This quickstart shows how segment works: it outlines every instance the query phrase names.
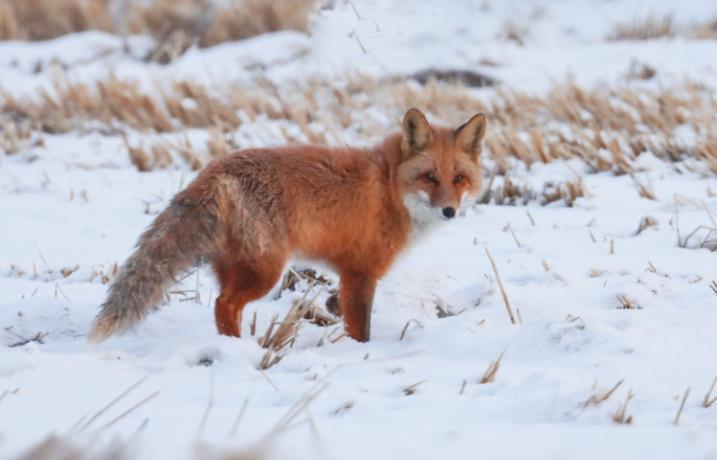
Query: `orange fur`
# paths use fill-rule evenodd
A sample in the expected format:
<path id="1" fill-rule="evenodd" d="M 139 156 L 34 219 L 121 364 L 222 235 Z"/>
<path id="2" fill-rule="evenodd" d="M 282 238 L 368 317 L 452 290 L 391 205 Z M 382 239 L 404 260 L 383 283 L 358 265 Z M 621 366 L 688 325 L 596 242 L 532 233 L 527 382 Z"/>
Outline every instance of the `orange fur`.
<path id="1" fill-rule="evenodd" d="M 402 133 L 394 134 L 373 149 L 337 148 L 306 146 L 243 150 L 212 163 L 183 191 L 178 194 L 164 214 L 181 215 L 172 226 L 154 224 L 140 240 L 134 258 L 141 260 L 125 270 L 119 287 L 114 287 L 95 324 L 92 337 L 102 339 L 140 318 L 151 305 L 137 304 L 131 321 L 124 320 L 122 302 L 116 299 L 120 292 L 132 298 L 132 285 L 142 285 L 144 269 L 152 264 L 138 256 L 144 246 L 161 243 L 170 234 L 183 231 L 182 222 L 189 226 L 192 212 L 201 213 L 211 234 L 200 241 L 200 247 L 182 247 L 181 238 L 172 239 L 172 249 L 186 254 L 173 265 L 171 257 L 166 264 L 172 273 L 186 268 L 187 254 L 197 255 L 212 263 L 221 287 L 221 293 L 216 302 L 216 324 L 221 335 L 240 336 L 242 311 L 246 303 L 264 296 L 276 283 L 288 258 L 293 254 L 325 261 L 340 274 L 339 306 L 349 335 L 359 341 L 369 340 L 371 307 L 376 283 L 386 272 L 400 251 L 408 245 L 412 235 L 440 220 L 452 217 L 463 200 L 479 192 L 481 181 L 477 158 L 485 131 L 485 117 L 478 115 L 456 130 L 431 126 L 417 109 L 410 109 L 405 116 Z M 172 251 L 162 247 L 162 255 Z"/>

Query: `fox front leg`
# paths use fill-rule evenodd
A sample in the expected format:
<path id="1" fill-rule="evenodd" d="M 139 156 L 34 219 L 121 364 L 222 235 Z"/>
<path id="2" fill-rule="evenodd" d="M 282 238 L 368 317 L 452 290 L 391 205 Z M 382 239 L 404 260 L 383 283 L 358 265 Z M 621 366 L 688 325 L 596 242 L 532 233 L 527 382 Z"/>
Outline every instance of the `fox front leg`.
<path id="1" fill-rule="evenodd" d="M 367 342 L 370 338 L 370 320 L 371 310 L 376 284 L 376 279 L 362 274 L 350 273 L 343 273 L 341 276 L 339 294 L 338 300 L 340 313 L 343 317 L 346 331 L 350 337 L 360 342 Z"/>

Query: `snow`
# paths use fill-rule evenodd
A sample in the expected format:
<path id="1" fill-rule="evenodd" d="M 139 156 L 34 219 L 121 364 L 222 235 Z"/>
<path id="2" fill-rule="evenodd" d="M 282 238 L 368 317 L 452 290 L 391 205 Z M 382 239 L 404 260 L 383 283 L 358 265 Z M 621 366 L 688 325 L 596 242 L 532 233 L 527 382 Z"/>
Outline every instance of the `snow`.
<path id="1" fill-rule="evenodd" d="M 11 458 L 51 433 L 68 433 L 80 418 L 94 414 L 144 376 L 146 381 L 73 440 L 87 444 L 132 439 L 137 458 L 184 458 L 198 438 L 218 447 L 250 449 L 313 387 L 329 384 L 296 419 L 308 419 L 274 438 L 269 458 L 561 458 L 717 458 L 717 405 L 703 409 L 702 400 L 717 372 L 717 297 L 708 285 L 717 278 L 714 252 L 677 246 L 677 231 L 684 237 L 700 225 L 715 227 L 717 181 L 645 154 L 635 161 L 639 181 L 652 184 L 657 200 L 640 198 L 631 177 L 589 173 L 575 161 L 514 169 L 511 178 L 539 189 L 546 181 L 574 180 L 579 171 L 589 193 L 569 208 L 563 204 L 516 206 L 478 205 L 436 230 L 403 255 L 379 285 L 374 304 L 371 343 L 359 344 L 347 338 L 316 344 L 333 329 L 303 324 L 296 344 L 279 363 L 263 372 L 256 369 L 265 352 L 248 333 L 250 319 L 256 311 L 258 331 L 264 331 L 274 314 L 284 314 L 301 292 L 274 293 L 246 307 L 243 339 L 220 337 L 215 331 L 212 304 L 218 290 L 208 268 L 186 278 L 180 288 L 199 290 L 198 300 L 178 296 L 131 332 L 93 347 L 84 338 L 107 290 L 101 279 L 128 256 L 137 237 L 169 199 L 196 174 L 181 168 L 139 174 L 131 164 L 121 139 L 94 132 L 43 136 L 47 146 L 0 158 L 0 411 L 0 456 Z M 401 75 L 430 67 L 480 69 L 509 87 L 539 92 L 570 75 L 582 85 L 629 84 L 624 77 L 632 58 L 657 68 L 657 86 L 690 77 L 712 88 L 717 84 L 717 41 L 677 38 L 635 42 L 608 42 L 603 39 L 614 21 L 670 12 L 680 24 L 712 17 L 717 11 L 710 1 L 492 1 L 455 1 L 337 1 L 314 15 L 309 35 L 281 32 L 203 50 L 193 49 L 169 66 L 147 64 L 138 59 L 149 46 L 148 38 L 131 37 L 128 57 L 121 38 L 92 31 L 38 43 L 0 42 L 0 88 L 19 96 L 51 84 L 53 68 L 35 74 L 36 63 L 62 62 L 73 78 L 90 80 L 111 73 L 149 83 L 183 76 L 210 84 L 254 79 L 258 70 L 277 84 L 318 75 L 337 77 L 357 70 L 374 75 Z M 505 40 L 500 34 L 509 19 L 529 29 L 525 47 Z M 520 325 L 511 324 L 485 249 L 492 255 Z M 631 389 L 635 393 L 626 410 L 635 420 L 627 426 L 611 420 Z M 98 428 L 157 390 L 160 394 L 105 430 Z M 504 352 L 494 383 L 478 384 L 485 370 Z M 614 395 L 600 405 L 583 405 L 593 395 L 600 395 L 622 380 Z M 227 436 L 245 400 L 248 404 L 235 436 Z M 687 388 L 691 391 L 677 427 L 672 422 Z M 644 215 L 658 224 L 635 234 Z M 10 346 L 44 333 L 44 341 Z M 639 308 L 620 309 L 620 295 Z M 438 303 L 455 315 L 438 318 Z M 497 67 L 478 64 L 484 57 L 499 62 Z M 188 132 L 190 138 L 201 138 L 205 132 Z M 199 429 L 210 402 L 206 427 Z"/>

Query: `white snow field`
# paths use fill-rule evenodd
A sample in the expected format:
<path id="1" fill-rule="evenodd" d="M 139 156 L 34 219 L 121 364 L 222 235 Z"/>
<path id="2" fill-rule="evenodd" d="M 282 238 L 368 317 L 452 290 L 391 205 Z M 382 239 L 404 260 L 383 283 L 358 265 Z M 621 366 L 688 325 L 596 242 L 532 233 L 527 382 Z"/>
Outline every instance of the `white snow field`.
<path id="1" fill-rule="evenodd" d="M 36 133 L 43 141 L 14 152 L 0 150 L 0 458 L 18 458 L 54 433 L 59 445 L 25 458 L 109 458 L 108 449 L 120 458 L 421 459 L 636 459 L 717 459 L 717 388 L 706 397 L 717 374 L 717 253 L 709 251 L 717 246 L 717 170 L 696 159 L 669 163 L 648 152 L 628 160 L 635 176 L 594 171 L 577 158 L 527 166 L 514 160 L 510 178 L 540 191 L 546 182 L 582 181 L 585 194 L 568 207 L 562 199 L 543 207 L 537 200 L 514 206 L 491 203 L 472 206 L 405 253 L 379 285 L 373 307 L 371 342 L 361 344 L 341 335 L 341 327 L 302 322 L 294 343 L 278 352 L 284 358 L 263 371 L 260 365 L 266 352 L 257 342 L 276 314 L 281 319 L 309 285 L 303 280 L 294 292 L 279 290 L 246 307 L 242 339 L 217 336 L 212 307 L 218 288 L 207 266 L 189 275 L 170 294 L 171 301 L 130 332 L 93 347 L 85 341 L 89 326 L 104 298 L 115 265 L 128 257 L 137 238 L 170 198 L 197 174 L 184 161 L 175 160 L 169 168 L 138 172 L 118 131 L 89 127 L 62 133 Z M 426 69 L 470 69 L 496 78 L 499 87 L 470 90 L 478 98 L 489 98 L 499 88 L 540 93 L 568 79 L 586 87 L 666 88 L 685 79 L 701 84 L 717 98 L 717 40 L 690 36 L 690 25 L 717 18 L 717 4 L 710 0 L 644 1 L 333 0 L 316 8 L 307 33 L 282 31 L 203 49 L 193 48 L 169 65 L 149 64 L 139 58 L 152 44 L 151 38 L 136 36 L 127 40 L 102 32 L 81 32 L 42 42 L 0 41 L 0 92 L 23 101 L 50 87 L 60 70 L 73 81 L 95 81 L 110 74 L 146 85 L 186 79 L 214 87 L 257 79 L 257 69 L 278 88 L 312 78 L 339 81 L 352 71 L 378 78 L 398 77 Z M 606 40 L 615 23 L 665 15 L 673 17 L 674 36 L 643 40 Z M 276 120 L 261 115 L 235 129 L 243 147 L 282 144 Z M 336 141 L 367 145 L 377 137 L 349 128 Z M 626 78 L 632 61 L 648 65 L 656 74 L 645 81 Z M 163 136 L 205 143 L 208 130 L 197 128 Z M 512 324 L 486 249 L 490 252 L 518 324 Z M 696 134 L 686 127 L 675 135 L 688 141 L 699 134 L 716 143 L 717 131 Z M 388 128 L 399 124 L 377 106 L 373 115 Z M 522 45 L 505 37 L 509 27 L 522 30 Z M 137 143 L 149 130 L 128 130 L 129 143 Z M 495 165 L 488 148 L 483 155 L 486 172 Z M 337 277 L 319 264 L 315 268 L 337 285 Z M 640 195 L 637 184 L 646 184 L 653 199 Z M 61 449 L 78 449 L 74 457 L 61 457 Z M 322 305 L 329 292 L 319 289 L 317 304 Z M 256 334 L 249 333 L 252 315 L 256 315 Z M 652 225 L 637 231 L 646 216 Z"/>

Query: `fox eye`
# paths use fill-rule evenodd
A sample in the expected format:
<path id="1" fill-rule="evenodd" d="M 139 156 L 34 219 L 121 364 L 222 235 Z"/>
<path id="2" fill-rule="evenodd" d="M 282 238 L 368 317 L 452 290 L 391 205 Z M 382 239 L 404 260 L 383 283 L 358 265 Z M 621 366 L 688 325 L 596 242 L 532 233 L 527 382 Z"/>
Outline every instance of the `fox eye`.
<path id="1" fill-rule="evenodd" d="M 453 182 L 455 184 L 460 184 L 464 182 L 465 181 L 465 177 L 463 175 L 459 174 L 454 177 Z"/>
<path id="2" fill-rule="evenodd" d="M 438 183 L 438 179 L 436 177 L 434 173 L 430 172 L 424 175 L 425 180 L 433 184 L 437 184 Z"/>

